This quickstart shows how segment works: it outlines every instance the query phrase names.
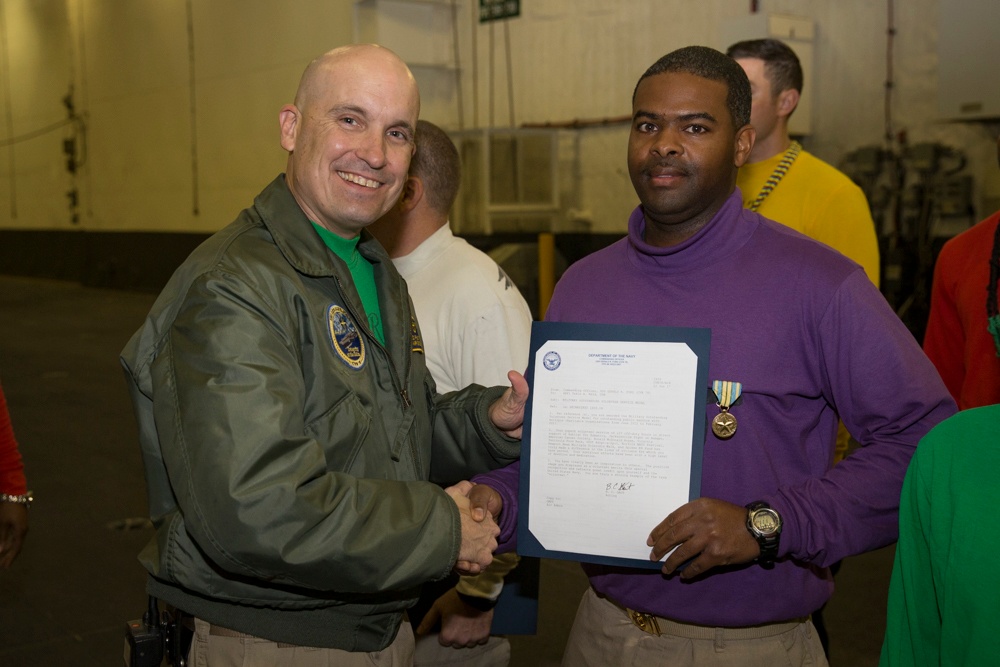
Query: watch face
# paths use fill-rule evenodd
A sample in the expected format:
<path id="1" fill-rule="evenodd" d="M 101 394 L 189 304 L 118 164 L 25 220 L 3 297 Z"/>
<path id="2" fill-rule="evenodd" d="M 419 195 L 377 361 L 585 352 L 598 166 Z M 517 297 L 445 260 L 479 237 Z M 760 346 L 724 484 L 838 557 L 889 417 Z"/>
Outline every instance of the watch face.
<path id="1" fill-rule="evenodd" d="M 780 521 L 776 512 L 770 509 L 759 509 L 754 512 L 751 519 L 754 530 L 763 536 L 769 536 L 774 534 L 780 529 Z"/>

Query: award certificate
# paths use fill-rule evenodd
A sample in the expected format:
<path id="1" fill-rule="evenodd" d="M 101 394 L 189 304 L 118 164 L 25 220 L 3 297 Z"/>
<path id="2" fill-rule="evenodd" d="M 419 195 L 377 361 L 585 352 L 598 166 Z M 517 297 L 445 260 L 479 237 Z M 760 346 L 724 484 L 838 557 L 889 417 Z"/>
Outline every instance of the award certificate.
<path id="1" fill-rule="evenodd" d="M 519 554 L 632 566 L 659 567 L 660 563 L 650 561 L 646 540 L 652 529 L 674 510 L 699 495 L 705 424 L 710 331 L 696 329 L 533 322 L 531 348 L 527 377 L 531 387 L 523 431 L 518 526 Z"/>

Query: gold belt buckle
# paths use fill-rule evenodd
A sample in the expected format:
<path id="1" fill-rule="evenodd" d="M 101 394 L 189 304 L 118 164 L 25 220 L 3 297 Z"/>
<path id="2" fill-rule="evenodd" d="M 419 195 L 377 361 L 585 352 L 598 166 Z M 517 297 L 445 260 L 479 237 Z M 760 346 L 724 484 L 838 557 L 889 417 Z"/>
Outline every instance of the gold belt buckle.
<path id="1" fill-rule="evenodd" d="M 627 614 L 636 627 L 643 631 L 655 636 L 661 636 L 661 631 L 658 622 L 655 616 L 630 609 L 626 609 Z"/>

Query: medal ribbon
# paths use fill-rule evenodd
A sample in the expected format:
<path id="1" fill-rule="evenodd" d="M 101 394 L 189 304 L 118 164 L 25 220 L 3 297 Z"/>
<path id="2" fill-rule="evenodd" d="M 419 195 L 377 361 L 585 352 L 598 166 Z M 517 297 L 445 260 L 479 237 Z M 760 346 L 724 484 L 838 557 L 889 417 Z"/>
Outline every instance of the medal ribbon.
<path id="1" fill-rule="evenodd" d="M 725 412 L 738 400 L 742 392 L 742 384 L 738 382 L 717 380 L 713 382 L 713 390 L 718 400 L 719 407 Z"/>
<path id="2" fill-rule="evenodd" d="M 775 168 L 754 200 L 748 208 L 752 211 L 756 212 L 770 193 L 780 182 L 794 162 L 802 148 L 801 144 L 796 141 L 792 141 L 789 147 Z"/>

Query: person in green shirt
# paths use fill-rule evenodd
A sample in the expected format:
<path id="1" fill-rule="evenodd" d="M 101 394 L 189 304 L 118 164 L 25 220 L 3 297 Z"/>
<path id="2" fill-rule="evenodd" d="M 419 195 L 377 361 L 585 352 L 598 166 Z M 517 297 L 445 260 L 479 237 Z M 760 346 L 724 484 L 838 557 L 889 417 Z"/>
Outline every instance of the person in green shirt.
<path id="1" fill-rule="evenodd" d="M 939 424 L 922 439 L 911 462 L 903 485 L 899 513 L 899 537 L 888 597 L 887 624 L 879 667 L 997 665 L 996 637 L 1000 626 L 1000 570 L 996 567 L 1000 541 L 1000 526 L 990 519 L 1000 497 L 995 477 L 1000 467 L 1000 447 L 996 438 L 1000 404 L 962 411 Z"/>

